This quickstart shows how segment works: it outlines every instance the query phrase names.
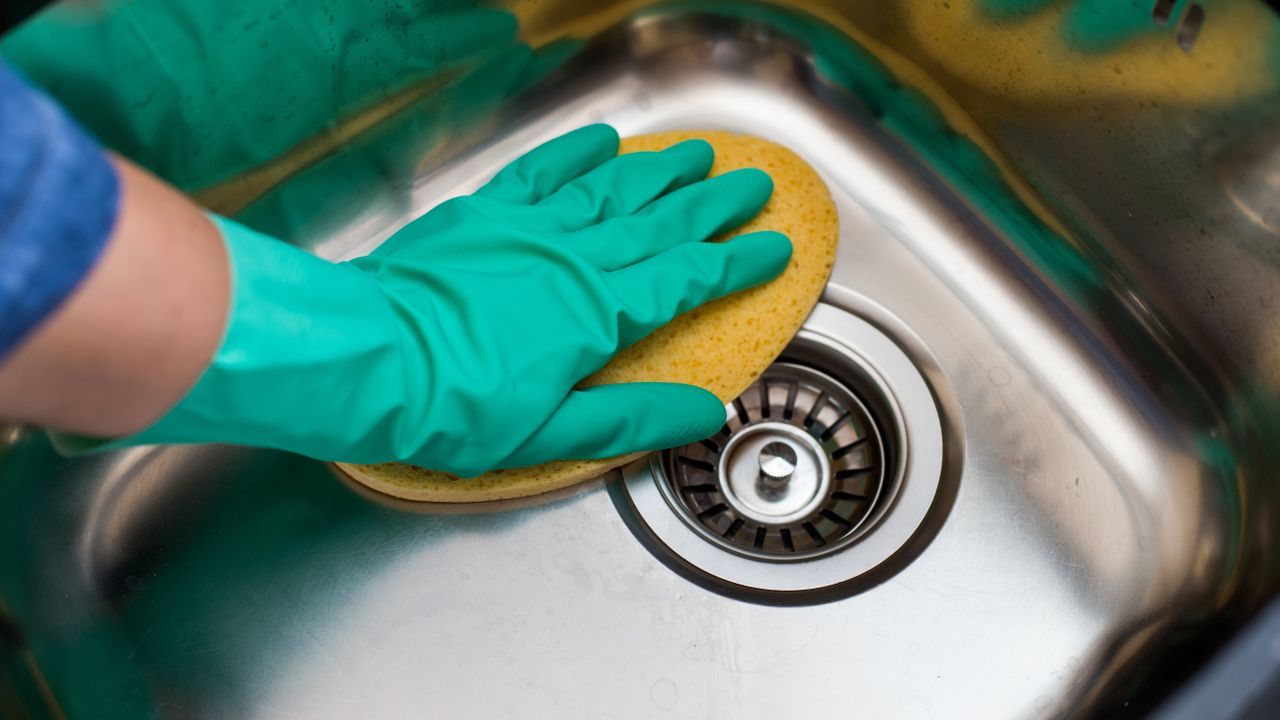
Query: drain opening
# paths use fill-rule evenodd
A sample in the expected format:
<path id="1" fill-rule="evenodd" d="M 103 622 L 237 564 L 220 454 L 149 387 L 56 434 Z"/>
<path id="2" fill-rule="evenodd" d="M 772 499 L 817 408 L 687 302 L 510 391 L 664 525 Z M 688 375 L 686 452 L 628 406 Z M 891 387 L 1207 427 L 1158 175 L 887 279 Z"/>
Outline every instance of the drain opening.
<path id="1" fill-rule="evenodd" d="M 947 513 L 934 499 L 952 497 L 959 466 L 952 455 L 943 494 L 945 453 L 942 419 L 929 384 L 909 355 L 886 332 L 844 309 L 820 303 L 781 357 L 756 383 L 726 407 L 726 425 L 708 440 L 652 455 L 622 468 L 620 483 L 609 485 L 616 507 L 637 538 L 664 564 L 702 586 L 733 597 L 779 603 L 824 602 L 845 593 L 862 591 L 906 566 L 928 543 Z M 901 336 L 910 340 L 909 331 L 893 322 Z M 925 359 L 927 350 L 910 344 Z"/>
<path id="2" fill-rule="evenodd" d="M 673 507 L 691 527 L 709 541 L 748 557 L 778 561 L 808 560 L 837 552 L 862 534 L 884 495 L 892 465 L 881 424 L 852 388 L 824 372 L 798 362 L 779 362 L 770 367 L 757 382 L 727 407 L 727 422 L 720 432 L 705 441 L 664 452 L 665 491 Z"/>

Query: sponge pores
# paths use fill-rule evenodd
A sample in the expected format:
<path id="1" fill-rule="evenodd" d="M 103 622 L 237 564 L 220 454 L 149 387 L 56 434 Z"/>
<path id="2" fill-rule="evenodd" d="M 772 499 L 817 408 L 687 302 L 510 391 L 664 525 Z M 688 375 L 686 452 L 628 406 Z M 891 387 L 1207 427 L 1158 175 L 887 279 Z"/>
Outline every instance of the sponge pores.
<path id="1" fill-rule="evenodd" d="M 656 151 L 688 139 L 700 138 L 712 144 L 716 156 L 711 176 L 741 168 L 756 167 L 769 173 L 776 187 L 766 207 L 753 220 L 716 241 L 759 230 L 776 230 L 790 237 L 794 250 L 787 270 L 767 284 L 735 294 L 687 312 L 613 358 L 603 369 L 582 381 L 581 386 L 642 381 L 687 383 L 707 388 L 727 404 L 744 391 L 775 360 L 799 328 L 820 297 L 833 265 L 838 236 L 837 212 L 827 188 L 815 170 L 788 148 L 756 137 L 720 131 L 676 131 L 624 138 L 619 152 Z M 496 470 L 469 479 L 400 463 L 365 465 L 336 464 L 351 478 L 379 492 L 409 500 L 429 502 L 478 502 L 527 496 L 559 489 L 600 475 L 644 453 L 606 459 L 557 461 L 530 467 Z"/>

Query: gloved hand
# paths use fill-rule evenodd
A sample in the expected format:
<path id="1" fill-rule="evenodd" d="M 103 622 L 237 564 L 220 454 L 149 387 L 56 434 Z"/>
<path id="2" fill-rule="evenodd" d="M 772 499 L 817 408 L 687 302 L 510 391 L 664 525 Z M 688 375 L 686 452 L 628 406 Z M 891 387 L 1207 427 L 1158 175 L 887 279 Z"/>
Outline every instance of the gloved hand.
<path id="1" fill-rule="evenodd" d="M 220 218 L 234 276 L 233 305 L 225 338 L 210 367 L 189 395 L 151 428 L 112 445 L 215 441 L 280 448 L 324 459 L 363 463 L 402 461 L 462 475 L 559 459 L 598 458 L 682 444 L 710 436 L 724 423 L 723 403 L 707 390 L 681 384 L 639 383 L 573 389 L 618 352 L 697 304 L 770 280 L 784 269 L 790 257 L 790 241 L 774 232 L 753 233 L 722 243 L 701 242 L 754 217 L 770 196 L 773 184 L 762 171 L 742 170 L 705 180 L 714 159 L 709 144 L 692 140 L 660 152 L 617 156 L 618 135 L 608 126 L 594 125 L 564 135 L 519 158 L 473 195 L 451 199 L 406 226 L 369 256 L 336 265 Z"/>

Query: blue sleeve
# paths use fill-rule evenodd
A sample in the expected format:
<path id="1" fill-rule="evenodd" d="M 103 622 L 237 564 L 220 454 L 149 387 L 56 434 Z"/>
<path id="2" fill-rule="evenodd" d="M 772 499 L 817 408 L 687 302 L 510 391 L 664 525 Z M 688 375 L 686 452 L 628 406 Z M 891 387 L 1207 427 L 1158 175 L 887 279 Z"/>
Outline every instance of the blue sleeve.
<path id="1" fill-rule="evenodd" d="M 104 152 L 54 102 L 27 84 L 0 60 L 0 360 L 53 311 L 74 290 L 98 259 L 114 225 L 120 194 L 119 181 Z"/>

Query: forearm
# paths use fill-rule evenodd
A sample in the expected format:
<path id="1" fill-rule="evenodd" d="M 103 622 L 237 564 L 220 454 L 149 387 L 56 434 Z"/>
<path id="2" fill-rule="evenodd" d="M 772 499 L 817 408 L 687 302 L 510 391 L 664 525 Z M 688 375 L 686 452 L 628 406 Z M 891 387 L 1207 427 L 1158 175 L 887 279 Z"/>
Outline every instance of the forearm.
<path id="1" fill-rule="evenodd" d="M 230 287 L 228 265 L 220 236 L 211 221 L 185 197 L 124 160 L 112 159 L 122 185 L 118 218 L 100 260 L 62 305 L 0 362 L 0 417 L 94 436 L 113 437 L 138 431 L 157 419 L 195 384 L 218 346 L 228 310 Z"/>

